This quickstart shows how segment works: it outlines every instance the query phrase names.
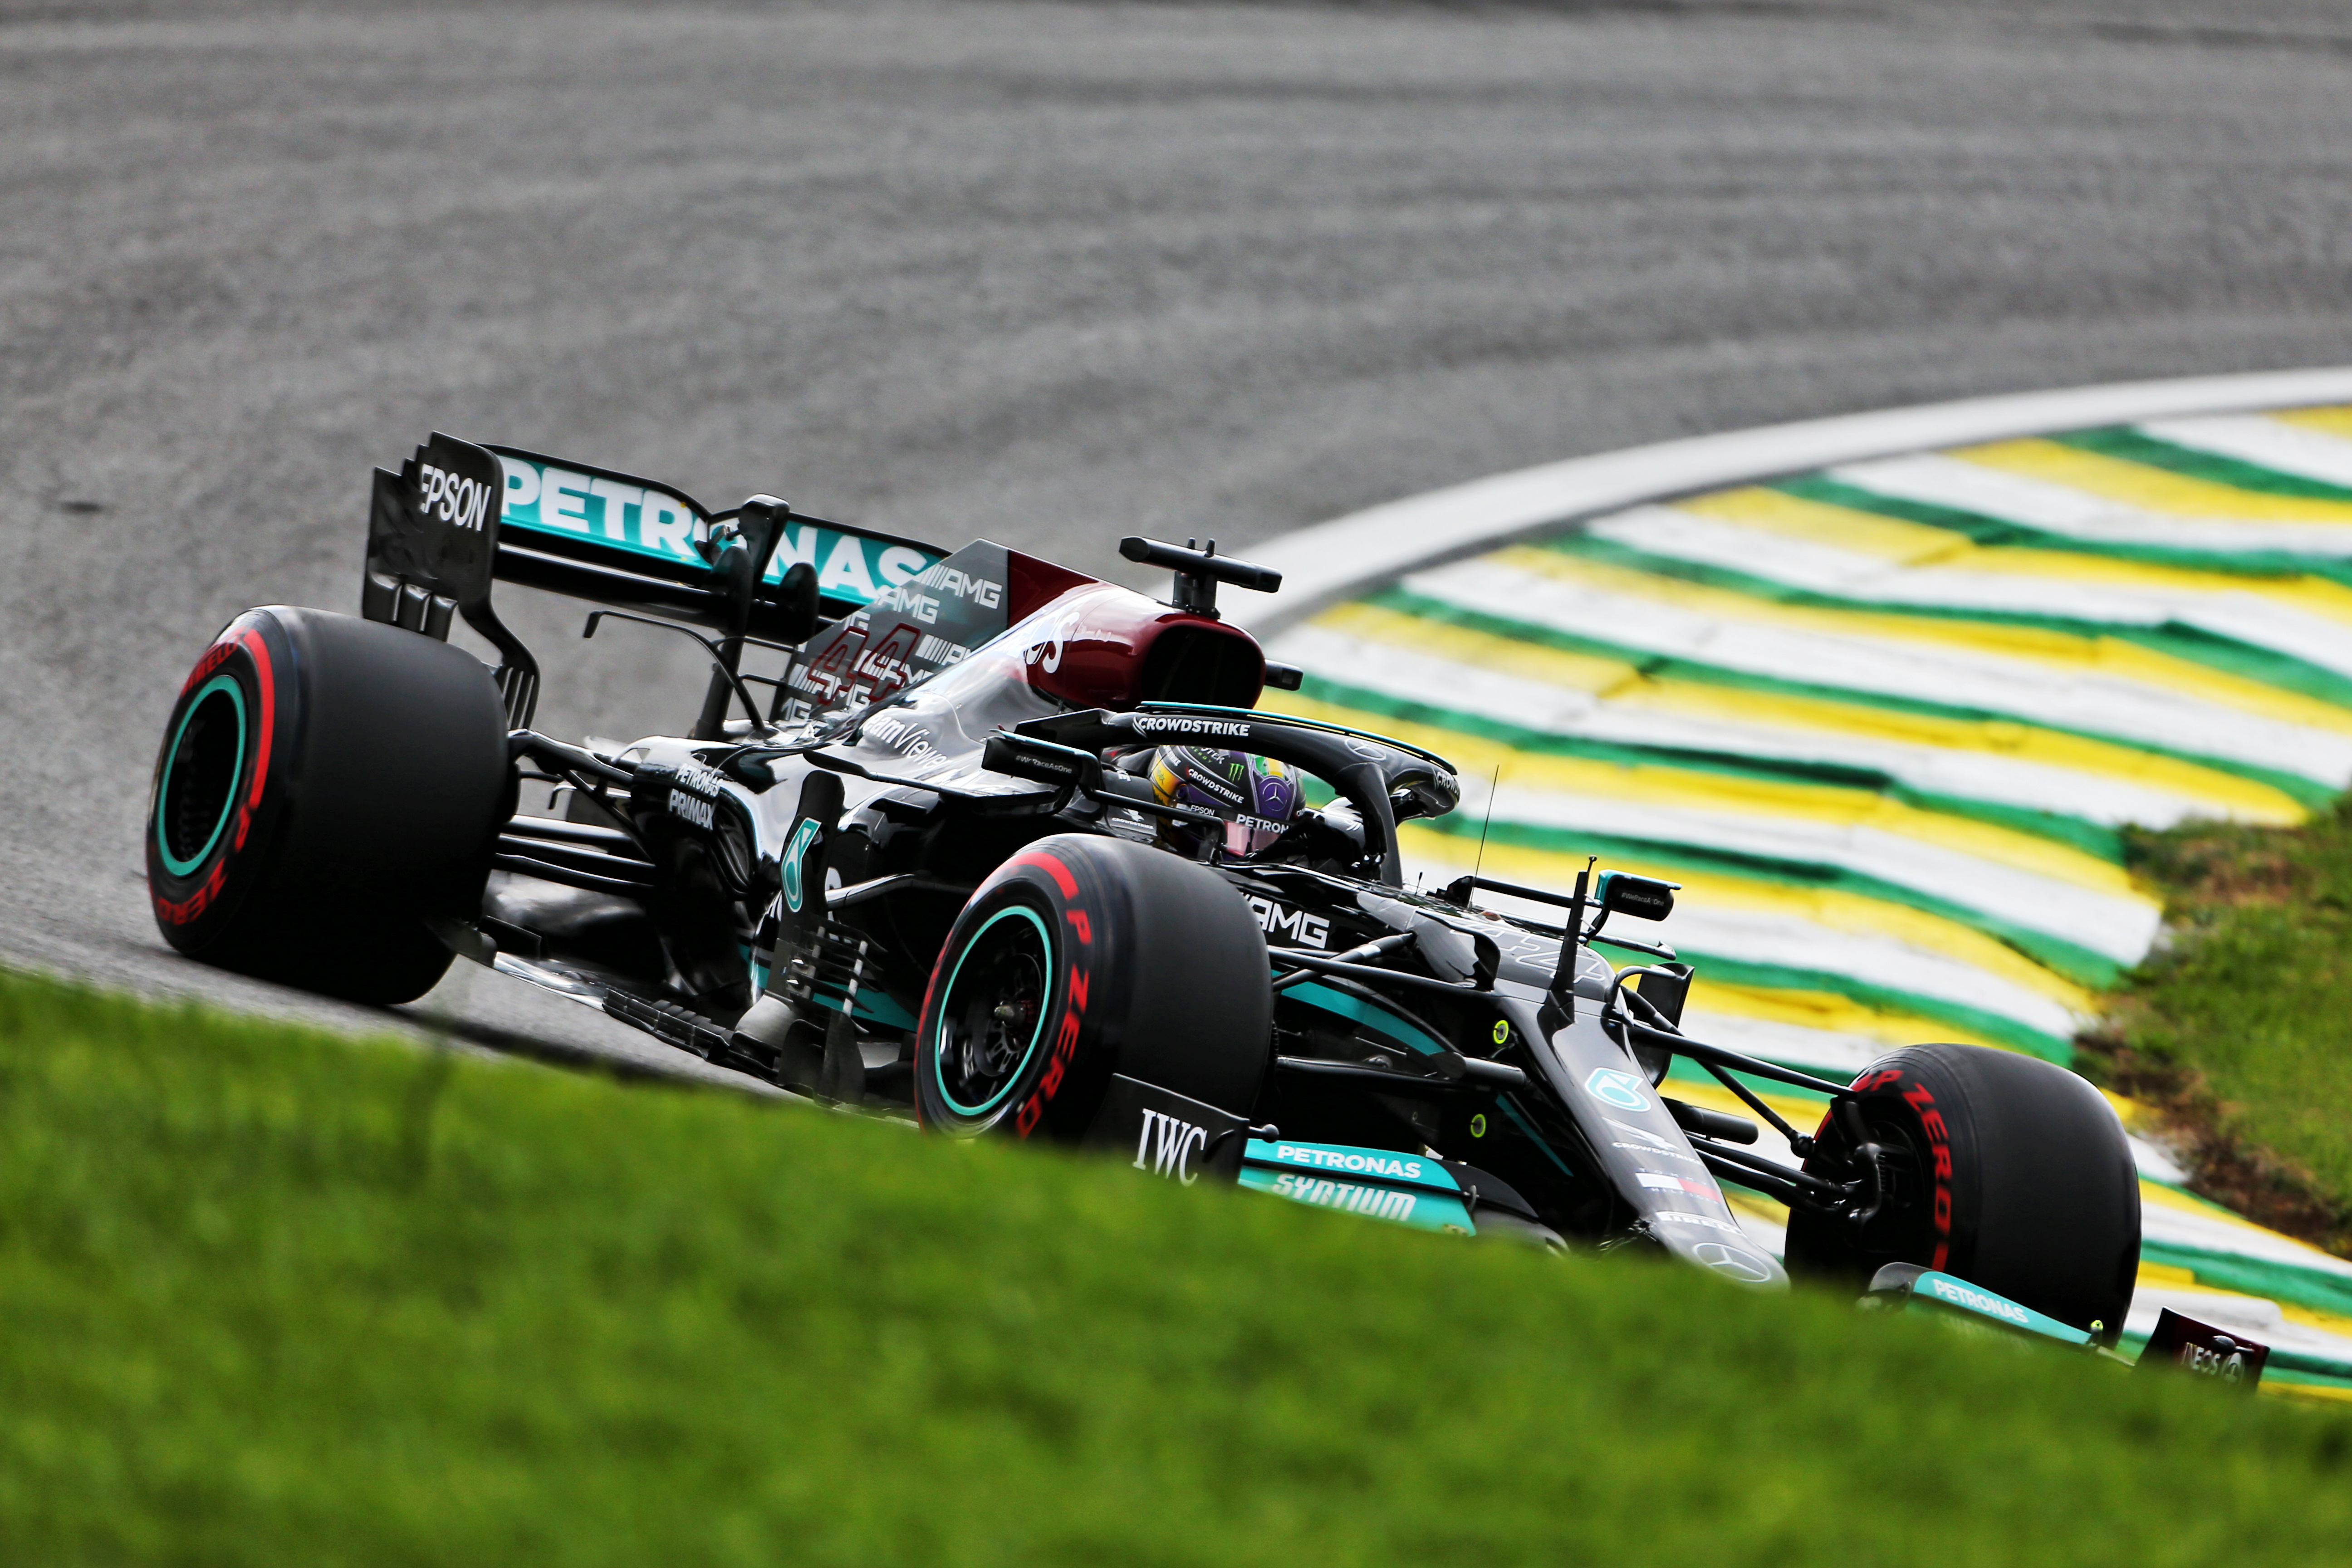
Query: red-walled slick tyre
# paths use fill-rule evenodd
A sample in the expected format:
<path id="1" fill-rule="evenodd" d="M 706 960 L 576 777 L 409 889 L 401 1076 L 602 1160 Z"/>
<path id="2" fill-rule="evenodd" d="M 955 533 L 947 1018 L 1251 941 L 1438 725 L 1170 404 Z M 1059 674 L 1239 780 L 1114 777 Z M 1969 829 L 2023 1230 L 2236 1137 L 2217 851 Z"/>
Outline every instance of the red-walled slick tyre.
<path id="1" fill-rule="evenodd" d="M 1893 1152 L 1897 1179 L 1876 1216 L 1865 1226 L 1793 1211 L 1786 1237 L 1789 1273 L 1860 1290 L 1880 1266 L 1896 1261 L 1938 1268 L 2084 1330 L 2111 1344 L 2121 1331 L 2136 1279 L 2140 1245 L 2139 1188 L 2135 1163 L 2117 1116 L 2095 1089 L 2071 1072 L 2032 1057 L 1977 1047 L 1938 1044 L 1906 1047 L 1880 1059 L 1853 1080 L 1872 1141 Z M 1842 1177 L 1852 1134 L 1834 1115 L 1825 1121 L 1807 1170 L 1832 1178 Z"/>
<path id="2" fill-rule="evenodd" d="M 1210 870 L 1156 847 L 1114 838 L 1069 835 L 1045 838 L 1004 863 L 975 891 L 956 921 L 934 969 L 919 1024 L 915 1071 L 918 1114 L 927 1129 L 965 1137 L 991 1131 L 1075 1142 L 1092 1121 L 1113 1073 L 1122 1073 L 1243 1116 L 1251 1112 L 1270 1059 L 1272 999 L 1264 937 L 1255 914 L 1233 887 Z"/>
<path id="3" fill-rule="evenodd" d="M 178 952 L 222 967 L 362 1003 L 411 1001 L 436 984 L 452 956 L 424 923 L 432 915 L 475 915 L 499 826 L 510 813 L 517 782 L 507 754 L 504 714 L 488 668 L 463 650 L 397 627 L 305 609 L 271 606 L 246 612 L 219 635 L 182 686 L 156 764 L 145 833 L 152 906 L 163 937 Z"/>

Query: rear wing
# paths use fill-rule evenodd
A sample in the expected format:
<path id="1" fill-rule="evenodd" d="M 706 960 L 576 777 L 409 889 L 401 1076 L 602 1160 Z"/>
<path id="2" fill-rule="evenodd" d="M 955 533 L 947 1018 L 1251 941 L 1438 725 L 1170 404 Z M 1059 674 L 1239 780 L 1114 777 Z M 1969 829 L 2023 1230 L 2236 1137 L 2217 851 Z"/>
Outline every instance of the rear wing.
<path id="1" fill-rule="evenodd" d="M 512 447 L 474 445 L 436 432 L 395 473 L 378 468 L 374 475 L 362 608 L 364 616 L 445 640 L 457 616 L 498 647 L 504 660 L 497 674 L 512 727 L 528 728 L 540 683 L 537 661 L 497 616 L 490 601 L 493 582 L 504 581 L 711 628 L 729 638 L 755 636 L 798 645 L 824 624 L 845 618 L 929 569 L 948 552 L 918 542 L 798 514 L 781 500 L 761 495 L 729 511 L 714 513 L 671 486 Z"/>
<path id="2" fill-rule="evenodd" d="M 488 445 L 501 468 L 502 485 L 497 578 L 583 598 L 671 613 L 678 618 L 723 625 L 703 615 L 712 585 L 711 530 L 738 513 L 713 514 L 682 491 L 659 483 L 513 447 Z M 759 582 L 758 599 L 772 605 L 789 568 L 803 562 L 815 571 L 822 618 L 837 621 L 925 571 L 949 552 L 912 540 L 788 512 Z"/>

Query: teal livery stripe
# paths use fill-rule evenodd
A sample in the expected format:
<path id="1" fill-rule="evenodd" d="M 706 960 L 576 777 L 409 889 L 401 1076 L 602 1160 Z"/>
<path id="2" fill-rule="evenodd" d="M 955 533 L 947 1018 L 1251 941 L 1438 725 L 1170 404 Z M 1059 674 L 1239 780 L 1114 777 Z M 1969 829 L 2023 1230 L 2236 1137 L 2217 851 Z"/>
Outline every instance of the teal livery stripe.
<path id="1" fill-rule="evenodd" d="M 711 525 L 692 502 L 666 488 L 602 472 L 583 472 L 509 450 L 496 453 L 506 479 L 500 527 L 575 538 L 677 567 L 707 568 L 703 551 Z M 775 584 L 793 565 L 806 563 L 817 573 L 820 595 L 864 604 L 915 577 L 943 556 L 908 543 L 797 520 L 783 526 L 763 579 Z"/>
<path id="2" fill-rule="evenodd" d="M 1318 1172 L 1278 1170 L 1253 1163 L 1242 1170 L 1239 1184 L 1245 1189 L 1258 1191 L 1309 1205 L 1432 1231 L 1475 1235 L 1475 1224 L 1460 1197 L 1415 1187 L 1381 1184 L 1377 1179 L 1355 1179 Z"/>
<path id="3" fill-rule="evenodd" d="M 1428 1055 L 1443 1054 L 1446 1047 L 1423 1030 L 1386 1009 L 1363 999 L 1317 982 L 1307 982 L 1290 988 L 1286 994 L 1290 999 L 1345 1017 L 1415 1053 Z M 1280 971 L 1269 971 L 1278 978 Z"/>

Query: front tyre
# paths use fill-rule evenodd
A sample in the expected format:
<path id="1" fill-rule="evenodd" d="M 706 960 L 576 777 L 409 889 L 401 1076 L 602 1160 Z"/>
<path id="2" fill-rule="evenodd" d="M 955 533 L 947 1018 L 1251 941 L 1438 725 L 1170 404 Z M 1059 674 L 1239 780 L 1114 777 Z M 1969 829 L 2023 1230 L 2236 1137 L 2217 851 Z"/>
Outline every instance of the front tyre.
<path id="1" fill-rule="evenodd" d="M 394 1004 L 422 996 L 446 972 L 452 955 L 424 923 L 429 917 L 477 915 L 499 827 L 511 812 L 517 779 L 507 754 L 504 714 L 488 668 L 462 649 L 394 626 L 305 609 L 269 606 L 242 615 L 217 637 L 185 681 L 165 727 L 144 831 L 152 907 L 164 939 L 181 953 L 226 968 L 362 1003 Z"/>
<path id="2" fill-rule="evenodd" d="M 917 1113 L 927 1129 L 963 1137 L 992 1131 L 1075 1142 L 1092 1121 L 1113 1073 L 1124 1074 L 1244 1116 L 1254 1107 L 1269 1061 L 1272 1002 L 1264 937 L 1253 911 L 1231 885 L 1207 868 L 1151 847 L 1108 837 L 1066 835 L 1045 839 L 1007 861 L 976 890 L 954 923 L 933 972 L 919 1026 L 915 1068 Z"/>
<path id="3" fill-rule="evenodd" d="M 2140 1209 L 2137 1168 L 2117 1117 L 2096 1090 L 2076 1075 L 2032 1056 L 1976 1047 L 1941 1044 L 1906 1047 L 1876 1061 L 1853 1081 L 1869 1139 L 1890 1152 L 1895 1180 L 1877 1215 L 1865 1226 L 1795 1210 L 1788 1226 L 1786 1260 L 1790 1275 L 1859 1291 L 1885 1263 L 1910 1263 L 1945 1271 L 2076 1327 L 2091 1330 L 2110 1345 L 2121 1331 L 2134 1288 L 2139 1255 Z M 1839 1116 L 1826 1118 L 1806 1170 L 1842 1180 L 1854 1139 Z"/>

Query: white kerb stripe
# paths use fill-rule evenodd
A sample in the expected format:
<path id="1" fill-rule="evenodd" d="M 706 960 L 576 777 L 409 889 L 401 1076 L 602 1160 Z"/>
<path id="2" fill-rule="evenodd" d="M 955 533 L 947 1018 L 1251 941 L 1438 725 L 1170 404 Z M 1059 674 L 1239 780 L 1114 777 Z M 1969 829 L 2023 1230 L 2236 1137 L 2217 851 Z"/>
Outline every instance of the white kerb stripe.
<path id="1" fill-rule="evenodd" d="M 1693 1037 L 1770 1061 L 1833 1078 L 1851 1078 L 1895 1047 L 1871 1037 L 1706 1010 L 1694 1005 L 1685 1012 L 1680 1026 Z"/>
<path id="2" fill-rule="evenodd" d="M 1796 629 L 1762 622 L 1734 621 L 1653 599 L 1530 573 L 1488 560 L 1474 560 L 1409 576 L 1407 589 L 1466 609 L 1512 618 L 1641 651 L 1673 656 L 1776 679 L 2003 714 L 2079 732 L 2277 770 L 2339 788 L 2352 779 L 2352 737 L 2262 717 L 2129 679 L 2088 672 L 2076 674 L 1958 646 Z"/>
<path id="3" fill-rule="evenodd" d="M 2352 525 L 2193 517 L 2137 508 L 2083 490 L 1943 455 L 1921 454 L 1836 467 L 1828 471 L 1832 479 L 1881 495 L 1964 510 L 2089 542 L 2149 545 L 2222 556 L 2272 551 L 2322 556 L 2352 556 Z"/>
<path id="4" fill-rule="evenodd" d="M 1778 912 L 1681 905 L 1660 928 L 1660 934 L 1696 961 L 1710 958 L 1775 968 L 1843 974 L 1872 986 L 1928 1003 L 1944 1001 L 2002 1017 L 2060 1042 L 2070 1038 L 2088 1022 L 2061 1003 L 1961 961 L 1890 937 L 1857 934 Z M 1433 873 L 1468 870 L 1475 845 L 1464 841 L 1433 847 L 1415 843 L 1410 859 Z M 1482 900 L 1507 912 L 1543 921 L 1558 911 L 1498 895 L 1484 895 Z"/>
<path id="5" fill-rule="evenodd" d="M 2063 940 L 2125 965 L 2144 957 L 2160 922 L 2160 909 L 2149 900 L 2105 893 L 1874 827 L 1758 813 L 1662 806 L 1601 796 L 1516 788 L 1507 783 L 1496 794 L 1494 821 L 1747 854 L 1787 863 L 1835 867 Z"/>
<path id="6" fill-rule="evenodd" d="M 2352 624 L 2331 620 L 2249 591 L 2175 588 L 1937 566 L 1909 568 L 1873 555 L 1660 506 L 1644 508 L 1593 521 L 1588 532 L 1652 554 L 1729 570 L 1803 592 L 1864 605 L 2041 616 L 2088 623 L 2157 629 L 2177 622 L 2336 672 L 2352 675 Z"/>
<path id="7" fill-rule="evenodd" d="M 1425 654 L 1308 623 L 1276 638 L 1269 652 L 1310 671 L 1402 700 L 1566 737 L 1712 755 L 1727 753 L 1874 770 L 1917 792 L 2049 813 L 2110 826 L 2126 824 L 2165 827 L 2192 816 L 2227 815 L 2221 805 L 2114 777 L 2012 758 L 2000 753 L 1884 740 L 1841 731 L 1716 718 L 1695 718 L 1596 698 L 1590 693 Z"/>
<path id="8" fill-rule="evenodd" d="M 2143 1233 L 2147 1238 L 2174 1246 L 2279 1263 L 2340 1279 L 2352 1279 L 2352 1265 L 2287 1237 L 2264 1230 L 2235 1215 L 2149 1203 L 2143 1207 Z"/>
<path id="9" fill-rule="evenodd" d="M 2352 441 L 2321 431 L 2258 416 L 2221 416 L 2150 421 L 2139 426 L 2147 435 L 2181 446 L 2229 457 L 2273 470 L 2352 489 Z"/>

